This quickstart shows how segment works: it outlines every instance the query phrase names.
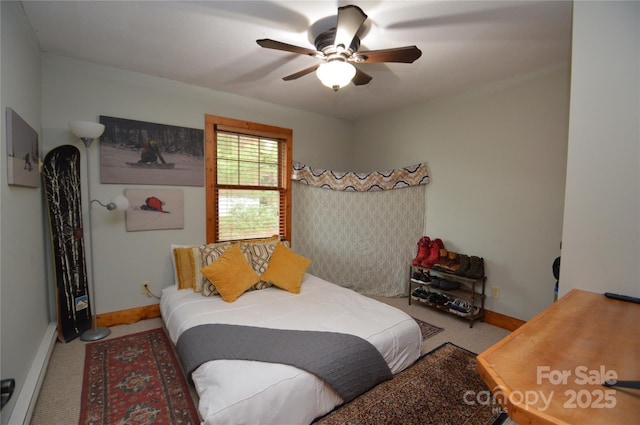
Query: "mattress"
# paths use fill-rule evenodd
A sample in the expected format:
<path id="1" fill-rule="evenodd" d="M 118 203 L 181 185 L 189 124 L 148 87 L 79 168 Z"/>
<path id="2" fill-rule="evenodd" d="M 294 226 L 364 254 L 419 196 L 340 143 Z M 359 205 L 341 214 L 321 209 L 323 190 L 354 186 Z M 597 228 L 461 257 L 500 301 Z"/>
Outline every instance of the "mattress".
<path id="1" fill-rule="evenodd" d="M 191 327 L 209 323 L 235 324 L 278 329 L 313 330 L 347 333 L 364 338 L 377 348 L 394 374 L 411 365 L 419 356 L 421 345 L 421 332 L 415 320 L 400 310 L 309 274 L 305 274 L 300 294 L 293 294 L 275 287 L 245 293 L 233 303 L 224 302 L 220 297 L 205 297 L 188 289 L 179 290 L 174 286 L 164 288 L 160 303 L 161 315 L 171 340 L 175 344 L 182 333 Z M 316 418 L 329 412 L 343 401 L 335 391 L 314 375 L 289 365 L 237 360 L 217 360 L 204 363 L 193 372 L 192 379 L 199 397 L 199 411 L 205 425 L 234 424 L 309 424 Z"/>

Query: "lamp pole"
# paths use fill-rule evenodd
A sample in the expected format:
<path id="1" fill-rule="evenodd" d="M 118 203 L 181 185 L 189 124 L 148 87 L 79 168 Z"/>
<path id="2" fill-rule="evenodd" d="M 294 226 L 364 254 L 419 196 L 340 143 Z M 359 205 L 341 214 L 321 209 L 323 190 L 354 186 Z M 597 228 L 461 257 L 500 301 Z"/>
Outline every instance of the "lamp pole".
<path id="1" fill-rule="evenodd" d="M 97 318 L 95 302 L 95 282 L 93 247 L 92 224 L 92 209 L 91 194 L 89 148 L 93 140 L 94 139 L 87 137 L 81 137 L 81 139 L 85 145 L 86 168 L 87 172 L 87 192 L 89 200 L 88 220 L 89 236 L 89 255 L 91 260 L 90 285 L 90 305 L 92 316 L 92 328 L 85 331 L 79 336 L 82 341 L 94 341 L 102 339 L 106 337 L 110 334 L 110 329 L 103 327 L 97 327 Z"/>

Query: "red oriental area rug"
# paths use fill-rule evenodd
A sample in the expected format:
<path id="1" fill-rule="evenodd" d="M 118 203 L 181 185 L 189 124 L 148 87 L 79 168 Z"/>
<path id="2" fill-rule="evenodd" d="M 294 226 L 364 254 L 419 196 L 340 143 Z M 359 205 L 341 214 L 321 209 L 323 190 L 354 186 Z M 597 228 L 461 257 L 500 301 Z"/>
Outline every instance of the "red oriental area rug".
<path id="1" fill-rule="evenodd" d="M 86 348 L 86 354 L 80 418 L 79 424 L 134 424 L 138 425 L 151 424 L 199 424 L 200 421 L 185 379 L 170 342 L 162 328 L 151 330 L 88 344 Z"/>

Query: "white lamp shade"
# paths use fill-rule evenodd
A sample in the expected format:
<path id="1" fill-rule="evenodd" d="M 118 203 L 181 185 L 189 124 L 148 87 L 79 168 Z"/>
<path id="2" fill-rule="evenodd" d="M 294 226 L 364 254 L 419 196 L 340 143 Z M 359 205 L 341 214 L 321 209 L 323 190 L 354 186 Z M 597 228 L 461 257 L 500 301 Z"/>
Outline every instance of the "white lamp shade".
<path id="1" fill-rule="evenodd" d="M 356 71 L 355 67 L 351 64 L 347 62 L 339 60 L 332 60 L 334 61 L 327 62 L 320 65 L 316 72 L 317 76 L 322 83 L 324 85 L 335 90 L 343 87 L 349 84 L 355 75 Z"/>
<path id="2" fill-rule="evenodd" d="M 87 121 L 73 121 L 69 123 L 69 130 L 77 137 L 81 139 L 95 139 L 99 137 L 103 134 L 105 127 L 104 125 L 99 123 Z"/>
<path id="3" fill-rule="evenodd" d="M 126 210 L 129 206 L 129 202 L 127 198 L 123 195 L 116 195 L 111 201 L 109 205 L 108 206 L 109 209 L 122 210 Z M 109 206 L 113 206 L 113 208 L 109 208 Z"/>

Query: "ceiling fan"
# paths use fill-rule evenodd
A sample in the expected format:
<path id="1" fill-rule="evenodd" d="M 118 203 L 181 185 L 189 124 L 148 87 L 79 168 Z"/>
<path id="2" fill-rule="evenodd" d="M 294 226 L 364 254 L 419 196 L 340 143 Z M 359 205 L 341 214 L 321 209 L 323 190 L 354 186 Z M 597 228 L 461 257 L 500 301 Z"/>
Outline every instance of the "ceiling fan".
<path id="1" fill-rule="evenodd" d="M 338 7 L 337 22 L 336 27 L 323 32 L 316 37 L 314 43 L 317 50 L 293 45 L 269 39 L 261 39 L 256 41 L 261 47 L 311 56 L 322 60 L 323 62 L 282 78 L 286 81 L 294 80 L 315 71 L 318 77 L 324 85 L 331 88 L 335 91 L 352 81 L 357 86 L 368 84 L 373 78 L 353 65 L 352 63 L 359 64 L 389 62 L 402 63 L 412 63 L 420 57 L 422 53 L 415 45 L 381 50 L 359 51 L 360 43 L 358 32 L 368 17 L 358 6 L 352 5 Z"/>

